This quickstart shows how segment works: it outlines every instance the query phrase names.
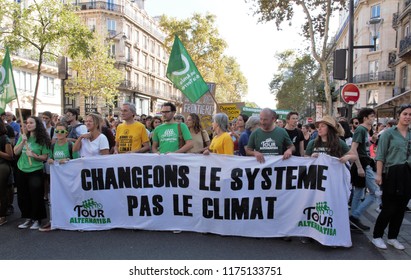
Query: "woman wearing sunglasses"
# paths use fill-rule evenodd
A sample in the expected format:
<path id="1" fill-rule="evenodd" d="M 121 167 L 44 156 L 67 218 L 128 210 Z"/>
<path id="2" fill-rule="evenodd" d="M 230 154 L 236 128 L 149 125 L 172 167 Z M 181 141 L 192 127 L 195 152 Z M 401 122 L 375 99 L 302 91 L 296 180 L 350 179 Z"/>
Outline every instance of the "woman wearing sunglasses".
<path id="1" fill-rule="evenodd" d="M 73 148 L 73 151 L 77 152 L 79 151 L 81 157 L 86 157 L 104 155 L 109 155 L 109 145 L 107 137 L 101 133 L 101 129 L 102 119 L 100 115 L 94 114 L 92 113 L 86 116 L 85 124 L 89 132 L 81 135 L 76 141 Z"/>
<path id="2" fill-rule="evenodd" d="M 59 164 L 64 164 L 70 159 L 75 159 L 79 157 L 78 152 L 73 152 L 73 146 L 72 142 L 69 142 L 67 138 L 68 134 L 68 127 L 66 123 L 58 122 L 55 129 L 54 133 L 56 134 L 57 139 L 54 145 L 53 143 L 51 149 L 51 154 L 48 160 L 48 164 L 54 164 L 55 161 L 58 161 Z"/>
<path id="3" fill-rule="evenodd" d="M 73 146 L 72 142 L 68 141 L 68 127 L 66 123 L 58 122 L 54 131 L 57 139 L 55 143 L 51 145 L 51 152 L 49 158 L 47 162 L 51 165 L 57 162 L 60 164 L 64 164 L 69 160 L 78 158 L 79 156 L 77 152 L 73 152 Z M 39 228 L 39 231 L 46 232 L 51 230 L 51 220 L 43 226 Z M 51 207 L 50 210 L 51 212 Z"/>
<path id="4" fill-rule="evenodd" d="M 377 184 L 382 186 L 382 204 L 381 211 L 376 221 L 373 233 L 373 238 L 372 242 L 378 249 L 388 249 L 383 239 L 384 232 L 388 225 L 387 243 L 400 251 L 406 249 L 397 239 L 402 223 L 407 205 L 411 197 L 411 190 L 410 186 L 411 176 L 411 132 L 409 127 L 411 123 L 411 104 L 401 105 L 398 111 L 398 124 L 384 131 L 380 136 L 376 154 L 377 170 L 375 180 Z"/>

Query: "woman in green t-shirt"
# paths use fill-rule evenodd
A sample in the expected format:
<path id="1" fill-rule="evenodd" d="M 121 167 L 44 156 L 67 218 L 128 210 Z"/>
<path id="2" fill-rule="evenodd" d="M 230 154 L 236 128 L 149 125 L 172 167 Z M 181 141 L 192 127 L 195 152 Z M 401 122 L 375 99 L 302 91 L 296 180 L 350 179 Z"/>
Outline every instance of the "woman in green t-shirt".
<path id="1" fill-rule="evenodd" d="M 27 120 L 26 128 L 27 133 L 21 135 L 14 149 L 14 153 L 21 156 L 17 163 L 17 173 L 18 187 L 17 191 L 18 197 L 18 204 L 22 214 L 22 218 L 26 218 L 25 222 L 17 226 L 21 229 L 29 228 L 32 229 L 39 229 L 41 220 L 47 217 L 44 199 L 44 183 L 43 172 L 44 162 L 47 160 L 51 143 L 50 138 L 42 122 L 38 117 L 30 116 Z"/>
<path id="2" fill-rule="evenodd" d="M 61 164 L 65 163 L 71 159 L 75 159 L 79 158 L 78 152 L 73 152 L 73 146 L 72 142 L 68 141 L 68 125 L 62 122 L 58 122 L 56 125 L 54 132 L 55 132 L 57 139 L 55 143 L 51 145 L 51 150 L 49 158 L 47 162 L 51 165 L 56 163 Z M 51 230 L 51 218 L 50 221 L 41 227 L 38 231 L 46 232 Z M 50 208 L 50 218 L 51 216 L 51 206 Z"/>

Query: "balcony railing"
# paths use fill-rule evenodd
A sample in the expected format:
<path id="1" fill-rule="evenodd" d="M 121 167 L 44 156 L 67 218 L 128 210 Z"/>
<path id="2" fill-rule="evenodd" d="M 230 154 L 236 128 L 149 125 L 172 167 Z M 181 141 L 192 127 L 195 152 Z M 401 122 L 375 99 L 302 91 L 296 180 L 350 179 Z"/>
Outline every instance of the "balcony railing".
<path id="1" fill-rule="evenodd" d="M 406 54 L 406 53 L 411 51 L 411 35 L 408 35 L 408 36 L 401 40 L 400 43 L 399 53 L 399 57 L 401 57 Z"/>
<path id="2" fill-rule="evenodd" d="M 117 12 L 121 12 L 122 10 L 122 6 L 111 3 L 101 1 L 97 1 L 95 2 L 89 2 L 77 3 L 73 3 L 73 5 L 78 6 L 79 6 L 81 11 L 88 10 L 102 9 L 105 10 Z"/>
<path id="3" fill-rule="evenodd" d="M 160 32 L 154 21 L 148 19 L 146 15 L 137 11 L 129 6 L 118 5 L 102 1 L 98 1 L 94 2 L 73 3 L 74 6 L 78 6 L 80 11 L 94 10 L 98 9 L 120 13 L 127 16 L 146 31 L 150 33 L 161 41 L 165 41 L 165 35 Z"/>
<path id="4" fill-rule="evenodd" d="M 182 97 L 180 95 L 156 89 L 152 87 L 143 85 L 144 84 L 137 83 L 130 80 L 123 80 L 120 85 L 119 88 L 142 93 L 151 96 L 170 100 L 177 101 L 182 101 Z"/>
<path id="5" fill-rule="evenodd" d="M 371 73 L 356 75 L 353 79 L 353 83 L 364 83 L 378 81 L 394 81 L 395 79 L 395 72 L 393 71 L 383 71 L 381 72 Z"/>

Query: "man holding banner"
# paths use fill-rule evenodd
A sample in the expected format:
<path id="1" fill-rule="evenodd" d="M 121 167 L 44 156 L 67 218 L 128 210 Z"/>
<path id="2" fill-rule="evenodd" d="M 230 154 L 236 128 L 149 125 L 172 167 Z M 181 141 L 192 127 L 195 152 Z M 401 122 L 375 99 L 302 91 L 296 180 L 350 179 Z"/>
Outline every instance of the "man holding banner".
<path id="1" fill-rule="evenodd" d="M 264 155 L 283 155 L 283 159 L 287 159 L 290 158 L 295 148 L 287 132 L 282 128 L 275 126 L 275 122 L 277 118 L 276 112 L 268 108 L 264 108 L 260 113 L 260 128 L 256 129 L 250 136 L 250 138 L 246 148 L 246 154 L 249 156 L 255 156 L 257 160 L 261 163 L 265 163 Z"/>
<path id="2" fill-rule="evenodd" d="M 172 103 L 168 102 L 163 104 L 161 108 L 161 112 L 163 119 L 163 124 L 156 127 L 153 133 L 153 137 L 152 152 L 164 154 L 165 153 L 185 153 L 192 148 L 192 137 L 188 128 L 185 123 L 178 123 L 174 120 L 174 116 L 176 112 L 176 106 Z"/>

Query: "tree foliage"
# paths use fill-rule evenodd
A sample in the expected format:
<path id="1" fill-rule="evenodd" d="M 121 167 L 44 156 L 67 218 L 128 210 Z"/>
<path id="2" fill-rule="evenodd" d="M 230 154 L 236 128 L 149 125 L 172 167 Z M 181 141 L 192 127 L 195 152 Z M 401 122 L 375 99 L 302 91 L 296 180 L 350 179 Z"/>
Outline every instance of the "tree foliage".
<path id="1" fill-rule="evenodd" d="M 288 109 L 302 113 L 305 112 L 308 106 L 310 109 L 315 100 L 316 82 L 316 75 L 318 75 L 318 66 L 309 54 L 299 55 L 291 50 L 287 50 L 275 55 L 279 62 L 279 72 L 275 74 L 270 84 L 270 92 L 275 95 L 278 103 L 276 108 L 283 109 Z"/>
<path id="2" fill-rule="evenodd" d="M 167 35 L 165 42 L 166 50 L 170 53 L 175 34 L 179 37 L 185 47 L 205 80 L 209 82 L 213 82 L 217 84 L 216 91 L 216 98 L 218 102 L 239 102 L 247 93 L 248 88 L 246 79 L 240 69 L 240 67 L 235 58 L 224 55 L 227 44 L 219 35 L 218 29 L 215 26 L 215 15 L 209 14 L 203 15 L 196 13 L 190 18 L 181 20 L 163 15 L 160 20 L 160 25 Z"/>
<path id="3" fill-rule="evenodd" d="M 5 0 L 0 0 L 1 11 L 0 14 L 0 23 L 2 27 L 0 31 L 0 41 L 12 51 L 23 51 L 38 62 L 36 83 L 34 92 L 33 101 L 32 114 L 36 115 L 37 96 L 42 68 L 42 64 L 46 61 L 51 61 L 55 62 L 59 55 L 66 55 L 74 57 L 80 54 L 89 54 L 90 50 L 89 45 L 89 41 L 92 37 L 92 32 L 83 24 L 78 16 L 74 13 L 75 7 L 71 5 L 66 5 L 58 0 L 34 0 L 28 5 L 23 7 L 21 3 Z"/>
<path id="4" fill-rule="evenodd" d="M 259 21 L 263 22 L 274 21 L 278 29 L 281 29 L 281 23 L 288 22 L 291 26 L 297 8 L 301 8 L 305 16 L 305 21 L 301 27 L 303 36 L 310 41 L 311 48 L 311 53 L 315 60 L 319 63 L 324 84 L 324 88 L 327 106 L 326 107 L 326 113 L 331 113 L 331 101 L 327 62 L 328 62 L 331 56 L 332 48 L 329 47 L 329 34 L 330 20 L 332 13 L 344 8 L 346 4 L 347 0 L 271 0 L 246 0 L 246 2 L 252 3 L 253 14 L 259 17 Z"/>
<path id="5" fill-rule="evenodd" d="M 79 94 L 86 97 L 91 96 L 96 97 L 109 103 L 109 104 L 113 102 L 118 92 L 118 86 L 123 79 L 123 75 L 121 71 L 115 67 L 115 59 L 109 57 L 109 46 L 104 44 L 104 39 L 95 32 L 95 36 L 91 42 L 93 46 L 93 51 L 87 56 L 83 54 L 78 56 L 68 64 L 73 73 L 67 82 L 66 91 L 69 95 L 75 95 Z"/>

